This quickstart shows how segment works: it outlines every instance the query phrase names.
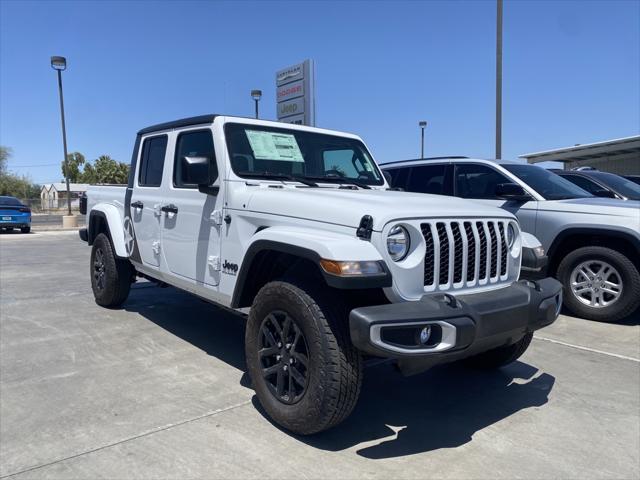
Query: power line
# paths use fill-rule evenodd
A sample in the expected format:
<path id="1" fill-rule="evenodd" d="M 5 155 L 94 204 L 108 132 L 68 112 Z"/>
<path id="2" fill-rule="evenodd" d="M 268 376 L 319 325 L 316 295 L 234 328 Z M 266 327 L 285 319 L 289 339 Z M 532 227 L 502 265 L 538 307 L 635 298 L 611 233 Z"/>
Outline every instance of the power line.
<path id="1" fill-rule="evenodd" d="M 23 165 L 11 165 L 10 168 L 29 168 L 42 167 L 59 166 L 58 162 L 53 164 L 43 164 Z"/>

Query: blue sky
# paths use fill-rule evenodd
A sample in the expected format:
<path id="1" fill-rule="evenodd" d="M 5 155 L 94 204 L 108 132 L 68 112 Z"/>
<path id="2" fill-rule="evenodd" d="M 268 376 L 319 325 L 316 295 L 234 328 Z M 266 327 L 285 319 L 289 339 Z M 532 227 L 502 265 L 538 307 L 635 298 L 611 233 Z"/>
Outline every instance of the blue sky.
<path id="1" fill-rule="evenodd" d="M 59 181 L 62 147 L 55 73 L 48 64 L 50 55 L 66 55 L 69 65 L 64 77 L 69 151 L 81 151 L 89 160 L 106 153 L 121 161 L 129 161 L 135 132 L 148 124 L 205 113 L 223 113 L 252 116 L 253 106 L 249 93 L 252 88 L 262 88 L 261 117 L 275 119 L 275 71 L 306 58 L 314 58 L 317 72 L 317 125 L 352 132 L 362 135 L 379 162 L 419 156 L 419 120 L 427 119 L 426 155 L 494 156 L 495 1 L 329 2 L 185 2 L 0 1 L 0 143 L 14 149 L 10 168 L 39 182 Z M 636 0 L 610 1 L 506 1 L 504 15 L 504 99 L 503 158 L 514 158 L 523 153 L 638 134 L 640 127 L 640 2 Z"/>

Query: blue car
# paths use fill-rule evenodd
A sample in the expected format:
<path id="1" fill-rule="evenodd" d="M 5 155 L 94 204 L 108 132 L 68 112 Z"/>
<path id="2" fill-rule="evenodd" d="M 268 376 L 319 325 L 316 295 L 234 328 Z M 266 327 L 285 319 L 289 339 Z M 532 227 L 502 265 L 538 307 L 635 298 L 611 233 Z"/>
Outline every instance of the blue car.
<path id="1" fill-rule="evenodd" d="M 17 198 L 9 196 L 0 196 L 0 229 L 5 229 L 9 231 L 13 230 L 15 228 L 20 228 L 22 233 L 29 233 L 31 229 L 31 209 L 20 202 Z"/>

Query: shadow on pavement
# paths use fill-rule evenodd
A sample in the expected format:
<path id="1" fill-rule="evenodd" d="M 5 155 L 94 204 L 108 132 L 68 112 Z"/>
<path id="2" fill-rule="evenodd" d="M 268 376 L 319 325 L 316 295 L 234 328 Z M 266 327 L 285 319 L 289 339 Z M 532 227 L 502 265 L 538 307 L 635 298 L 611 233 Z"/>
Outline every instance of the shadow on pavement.
<path id="1" fill-rule="evenodd" d="M 414 377 L 403 377 L 389 364 L 381 365 L 368 369 L 365 374 L 360 400 L 353 413 L 344 423 L 333 429 L 311 437 L 299 437 L 300 441 L 321 449 L 333 451 L 342 450 L 367 442 L 378 441 L 374 445 L 364 446 L 356 451 L 365 458 L 378 459 L 403 456 L 445 448 L 457 447 L 470 441 L 475 433 L 524 409 L 544 405 L 555 382 L 554 377 L 524 363 L 517 362 L 507 368 L 491 372 L 476 371 L 457 365 L 440 366 Z"/>
<path id="2" fill-rule="evenodd" d="M 203 351 L 242 371 L 246 371 L 244 355 L 244 342 L 245 320 L 241 315 L 215 306 L 189 294 L 173 288 L 160 288 L 149 282 L 141 282 L 132 286 L 131 294 L 123 306 L 126 311 L 138 313 L 170 333 L 186 341 Z"/>
<path id="3" fill-rule="evenodd" d="M 378 443 L 358 449 L 358 455 L 373 459 L 396 457 L 444 448 L 457 447 L 470 441 L 474 433 L 506 418 L 521 410 L 544 405 L 554 384 L 555 378 L 524 363 L 518 362 L 501 370 L 490 372 L 476 371 L 456 365 L 441 366 L 414 377 L 404 377 L 388 362 L 366 368 L 360 400 L 353 413 L 344 423 L 329 431 L 309 437 L 297 437 L 299 441 L 323 450 L 337 451 L 374 441 Z M 244 319 L 239 315 L 214 306 L 173 288 L 160 289 L 148 283 L 141 283 L 134 286 L 128 301 L 123 305 L 126 310 L 138 313 L 164 329 L 235 368 L 245 371 L 244 348 Z M 245 386 L 250 386 L 246 372 L 241 382 Z M 264 415 L 254 395 L 253 404 Z"/>
<path id="4" fill-rule="evenodd" d="M 623 319 L 612 322 L 604 322 L 596 320 L 590 320 L 577 317 L 569 310 L 563 306 L 561 310 L 561 315 L 571 317 L 581 321 L 588 322 L 602 323 L 604 324 L 611 323 L 612 325 L 616 325 L 635 326 L 640 325 L 640 308 Z"/>

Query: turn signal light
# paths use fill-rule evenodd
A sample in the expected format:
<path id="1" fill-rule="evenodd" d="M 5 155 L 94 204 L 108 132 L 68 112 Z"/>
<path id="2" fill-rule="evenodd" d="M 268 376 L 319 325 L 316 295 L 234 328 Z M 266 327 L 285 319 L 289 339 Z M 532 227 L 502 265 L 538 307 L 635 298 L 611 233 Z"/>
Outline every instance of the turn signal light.
<path id="1" fill-rule="evenodd" d="M 324 259 L 320 259 L 320 264 L 324 271 L 330 274 L 341 276 L 356 276 L 360 275 L 364 276 L 371 275 L 379 275 L 384 273 L 384 270 L 380 262 L 376 261 L 340 261 Z"/>

